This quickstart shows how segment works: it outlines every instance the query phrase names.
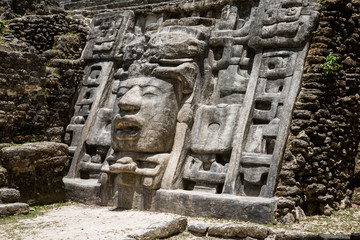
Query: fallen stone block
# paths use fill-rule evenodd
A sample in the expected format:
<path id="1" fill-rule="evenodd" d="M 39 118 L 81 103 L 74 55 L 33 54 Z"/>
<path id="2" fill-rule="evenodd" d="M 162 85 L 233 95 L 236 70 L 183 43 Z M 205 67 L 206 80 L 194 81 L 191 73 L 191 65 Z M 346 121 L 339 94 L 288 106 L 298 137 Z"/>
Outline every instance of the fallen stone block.
<path id="1" fill-rule="evenodd" d="M 210 236 L 229 237 L 238 237 L 243 238 L 247 237 L 247 232 L 246 227 L 245 225 L 233 224 L 215 224 L 211 226 L 210 226 L 208 231 L 208 235 Z"/>
<path id="2" fill-rule="evenodd" d="M 189 224 L 188 227 L 188 231 L 195 235 L 206 235 L 207 232 L 211 224 L 201 223 L 196 223 L 194 224 Z"/>
<path id="3" fill-rule="evenodd" d="M 11 188 L 1 188 L 0 191 L 0 202 L 5 203 L 13 203 L 17 201 L 20 197 L 20 192 L 18 190 Z"/>
<path id="4" fill-rule="evenodd" d="M 0 204 L 0 217 L 15 215 L 26 214 L 28 214 L 29 210 L 29 205 L 25 203 L 8 203 L 6 204 Z"/>
<path id="5" fill-rule="evenodd" d="M 185 230 L 187 225 L 187 219 L 184 217 L 178 217 L 170 221 L 166 221 L 162 223 L 154 225 L 144 230 L 128 234 L 127 237 L 130 238 L 138 240 L 152 240 L 156 238 L 164 238 L 168 237 Z"/>

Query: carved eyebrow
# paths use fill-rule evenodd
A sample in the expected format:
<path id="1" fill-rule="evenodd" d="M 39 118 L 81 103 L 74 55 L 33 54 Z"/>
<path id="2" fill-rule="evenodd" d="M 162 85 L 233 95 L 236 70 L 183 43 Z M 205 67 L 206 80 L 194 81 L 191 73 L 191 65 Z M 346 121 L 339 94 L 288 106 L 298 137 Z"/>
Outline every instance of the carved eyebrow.
<path id="1" fill-rule="evenodd" d="M 130 89 L 134 87 L 134 86 L 138 86 L 142 89 L 143 88 L 149 87 L 153 87 L 157 89 L 162 92 L 168 90 L 169 86 L 164 85 L 160 83 L 150 81 L 141 82 L 137 82 L 133 83 L 129 81 L 121 81 L 119 85 L 119 89 L 122 88 L 126 88 Z M 161 80 L 165 82 L 167 81 Z"/>
<path id="2" fill-rule="evenodd" d="M 164 91 L 160 88 L 156 86 L 152 85 L 145 85 L 140 87 L 142 87 L 142 89 L 146 88 L 153 87 L 160 91 L 161 92 L 162 92 Z"/>
<path id="3" fill-rule="evenodd" d="M 156 86 L 152 85 L 142 85 L 144 86 L 139 85 L 127 86 L 121 86 L 120 84 L 120 86 L 117 93 L 118 95 L 122 95 L 129 91 L 129 90 L 135 86 L 139 86 L 141 89 L 142 90 L 149 88 L 154 88 L 162 93 L 165 92 L 162 89 Z"/>

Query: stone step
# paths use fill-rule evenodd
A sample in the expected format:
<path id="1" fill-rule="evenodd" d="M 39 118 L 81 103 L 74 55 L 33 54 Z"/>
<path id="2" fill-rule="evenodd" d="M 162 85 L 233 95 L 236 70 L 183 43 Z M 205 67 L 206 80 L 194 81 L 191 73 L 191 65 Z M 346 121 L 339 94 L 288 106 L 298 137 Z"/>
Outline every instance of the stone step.
<path id="1" fill-rule="evenodd" d="M 28 214 L 29 210 L 29 205 L 25 203 L 7 203 L 5 204 L 0 204 L 0 217 L 15 215 L 26 214 Z"/>

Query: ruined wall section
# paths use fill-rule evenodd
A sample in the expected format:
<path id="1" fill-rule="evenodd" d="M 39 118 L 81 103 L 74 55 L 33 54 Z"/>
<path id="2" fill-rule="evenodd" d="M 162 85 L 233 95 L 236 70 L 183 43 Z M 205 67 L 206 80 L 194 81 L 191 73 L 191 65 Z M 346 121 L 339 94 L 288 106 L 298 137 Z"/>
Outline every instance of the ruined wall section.
<path id="1" fill-rule="evenodd" d="M 323 9 L 318 29 L 314 31 L 314 35 L 306 61 L 303 78 L 302 88 L 295 106 L 292 118 L 291 132 L 288 140 L 276 195 L 287 199 L 279 203 L 279 213 L 283 222 L 290 222 L 297 218 L 301 218 L 302 213 L 301 208 L 307 214 L 323 214 L 330 215 L 332 211 L 349 206 L 353 188 L 355 182 L 359 183 L 359 179 L 354 179 L 354 166 L 359 138 L 359 117 L 360 111 L 359 98 L 360 70 L 359 66 L 360 2 L 348 0 L 346 1 L 322 1 Z M 331 59 L 325 59 L 331 52 L 335 53 L 338 69 L 333 63 L 334 73 L 324 74 L 324 63 Z"/>
<path id="2" fill-rule="evenodd" d="M 83 34 L 86 39 L 87 29 L 84 22 L 80 16 L 76 17 L 67 16 L 64 14 L 55 14 L 53 15 L 28 15 L 12 20 L 9 25 L 10 31 L 9 29 L 8 37 L 16 38 L 28 44 L 28 49 L 24 49 L 25 51 L 29 50 L 39 54 L 41 54 L 45 51 L 53 48 L 57 37 L 63 35 L 73 35 L 79 33 Z M 79 57 L 81 53 L 81 48 L 80 50 L 77 57 Z"/>
<path id="3" fill-rule="evenodd" d="M 46 81 L 45 80 L 46 74 L 45 59 L 35 54 L 28 53 L 10 52 L 1 51 L 0 54 L 2 61 L 0 68 L 0 80 L 1 84 L 0 93 L 0 138 L 1 142 L 20 142 L 26 139 L 36 138 L 39 135 L 44 134 L 44 126 L 48 125 L 45 120 L 48 116 L 45 92 Z"/>
<path id="4" fill-rule="evenodd" d="M 0 78 L 2 83 L 0 89 L 0 143 L 20 143 L 45 140 L 61 142 L 64 134 L 64 127 L 69 123 L 73 98 L 76 94 L 77 87 L 83 76 L 83 64 L 80 58 L 82 50 L 85 44 L 87 32 L 87 23 L 85 17 L 75 16 L 67 16 L 63 14 L 55 14 L 51 15 L 28 15 L 5 22 L 6 27 L 1 36 L 3 40 L 1 56 L 3 60 L 0 67 Z"/>
<path id="5" fill-rule="evenodd" d="M 60 0 L 60 4 L 65 10 L 78 9 L 96 10 L 105 9 L 114 9 L 135 6 L 143 6 L 149 4 L 153 4 L 165 2 L 178 2 L 180 1 L 160 0 L 87 0 L 83 1 L 73 0 Z"/>

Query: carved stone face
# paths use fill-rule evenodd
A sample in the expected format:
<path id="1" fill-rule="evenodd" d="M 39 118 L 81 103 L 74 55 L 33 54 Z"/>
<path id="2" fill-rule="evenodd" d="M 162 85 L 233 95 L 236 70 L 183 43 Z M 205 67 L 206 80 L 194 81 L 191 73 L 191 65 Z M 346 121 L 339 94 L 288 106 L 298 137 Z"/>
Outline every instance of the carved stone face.
<path id="1" fill-rule="evenodd" d="M 175 89 L 173 84 L 167 81 L 152 77 L 141 77 L 121 81 L 117 96 L 117 100 L 114 111 L 116 113 L 112 121 L 112 148 L 116 151 L 141 152 L 148 152 L 152 153 L 161 152 L 170 152 L 173 142 L 176 124 L 176 119 L 178 111 L 178 104 L 176 98 Z"/>

